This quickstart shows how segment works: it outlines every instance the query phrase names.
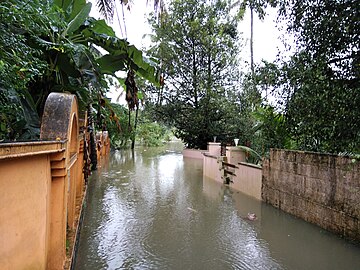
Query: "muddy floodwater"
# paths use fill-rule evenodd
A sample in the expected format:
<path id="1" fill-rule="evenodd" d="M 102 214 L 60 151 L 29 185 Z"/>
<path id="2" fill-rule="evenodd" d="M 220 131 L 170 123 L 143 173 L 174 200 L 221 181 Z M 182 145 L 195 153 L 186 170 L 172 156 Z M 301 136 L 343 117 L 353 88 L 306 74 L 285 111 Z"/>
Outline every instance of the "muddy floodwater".
<path id="1" fill-rule="evenodd" d="M 112 154 L 90 178 L 85 210 L 75 268 L 76 270 L 105 269 L 215 269 L 254 269 L 325 270 L 360 269 L 360 246 L 344 240 L 318 227 L 303 221 L 209 179 L 202 179 L 202 161 L 184 158 L 181 154 L 182 145 L 178 143 L 171 143 L 165 147 L 157 148 L 136 148 L 134 152 L 128 151 L 119 151 Z M 248 213 L 255 213 L 258 219 L 251 221 L 246 218 Z"/>

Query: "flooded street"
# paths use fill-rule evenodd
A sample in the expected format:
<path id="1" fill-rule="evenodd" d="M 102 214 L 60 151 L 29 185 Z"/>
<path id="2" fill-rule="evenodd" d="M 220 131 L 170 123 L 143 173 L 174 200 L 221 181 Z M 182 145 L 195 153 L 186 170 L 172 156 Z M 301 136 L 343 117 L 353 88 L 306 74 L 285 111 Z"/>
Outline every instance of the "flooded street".
<path id="1" fill-rule="evenodd" d="M 75 269 L 79 270 L 100 269 L 267 269 L 337 269 L 360 269 L 360 246 L 352 244 L 315 226 L 287 214 L 209 179 L 202 179 L 202 162 L 194 159 L 184 159 L 181 154 L 182 146 L 176 142 L 165 147 L 157 148 L 138 148 L 134 151 L 121 151 L 112 153 L 109 160 L 101 163 L 101 167 L 89 180 L 85 211 Z M 255 213 L 258 219 L 251 221 L 246 218 L 248 213 Z"/>

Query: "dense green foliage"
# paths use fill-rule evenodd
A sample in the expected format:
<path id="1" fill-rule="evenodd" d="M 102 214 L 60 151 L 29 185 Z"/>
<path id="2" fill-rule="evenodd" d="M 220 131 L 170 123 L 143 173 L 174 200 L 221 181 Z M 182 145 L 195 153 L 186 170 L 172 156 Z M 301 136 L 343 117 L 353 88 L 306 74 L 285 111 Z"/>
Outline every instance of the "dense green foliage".
<path id="1" fill-rule="evenodd" d="M 22 5 L 21 9 L 15 2 L 6 1 L 0 3 L 0 34 L 2 38 L 0 40 L 0 121 L 1 125 L 0 132 L 0 140 L 7 139 L 27 139 L 32 137 L 39 132 L 39 120 L 37 114 L 31 113 L 35 110 L 35 105 L 29 97 L 29 93 L 27 90 L 27 84 L 36 77 L 46 72 L 47 63 L 41 56 L 41 49 L 30 45 L 27 41 L 26 33 L 30 32 L 33 36 L 39 36 L 43 27 L 42 22 L 46 20 L 41 7 L 36 7 L 37 1 L 32 5 Z M 34 13 L 39 13 L 39 16 L 33 17 Z"/>
<path id="2" fill-rule="evenodd" d="M 236 63 L 236 57 L 238 50 L 236 43 L 238 36 L 236 28 L 238 19 L 229 15 L 229 7 L 226 1 L 175 1 L 170 3 L 167 14 L 163 14 L 159 22 L 153 18 L 151 22 L 155 35 L 153 42 L 157 45 L 148 52 L 161 60 L 161 68 L 164 74 L 166 84 L 156 92 L 157 112 L 161 120 L 176 127 L 176 135 L 184 141 L 188 147 L 199 148 L 206 148 L 207 142 L 213 140 L 213 136 L 223 134 L 225 122 L 233 116 L 229 107 L 233 107 L 229 101 L 229 93 L 233 92 L 236 87 L 236 80 L 238 75 Z"/>
<path id="3" fill-rule="evenodd" d="M 149 110 L 139 110 L 137 127 L 135 130 L 135 116 L 136 112 L 130 110 L 124 106 L 117 103 L 112 103 L 107 99 L 104 100 L 104 106 L 96 109 L 96 117 L 100 119 L 96 121 L 98 130 L 108 130 L 111 142 L 111 146 L 116 149 L 121 149 L 128 148 L 134 137 L 136 136 L 138 143 L 148 146 L 159 146 L 172 139 L 174 135 L 172 129 L 163 124 L 156 121 L 149 112 Z"/>
<path id="4" fill-rule="evenodd" d="M 159 123 L 156 121 L 152 121 L 148 118 L 142 117 L 137 130 L 137 136 L 140 140 L 143 145 L 148 146 L 158 146 L 162 145 L 166 142 L 170 141 L 174 135 L 173 134 L 172 130 L 167 127 L 163 124 Z"/>
<path id="5" fill-rule="evenodd" d="M 280 61 L 276 63 L 265 63 L 259 71 L 259 82 L 267 91 L 271 91 L 278 99 L 278 108 L 284 111 L 286 129 L 298 148 L 306 150 L 333 152 L 360 152 L 360 111 L 357 106 L 360 102 L 360 88 L 359 71 L 360 57 L 359 46 L 360 24 L 358 19 L 360 15 L 360 3 L 356 1 L 336 1 L 332 0 L 320 1 L 292 1 L 278 1 L 280 19 L 287 21 L 287 30 L 295 36 L 296 44 L 295 53 L 289 61 Z"/>
<path id="6" fill-rule="evenodd" d="M 142 52 L 124 40 L 117 38 L 113 30 L 102 20 L 96 20 L 90 17 L 91 4 L 83 0 L 26 1 L 8 0 L 0 2 L 0 33 L 2 37 L 0 41 L 0 86 L 1 90 L 0 101 L 0 140 L 33 139 L 39 135 L 39 117 L 41 117 L 46 98 L 50 92 L 68 92 L 76 94 L 80 102 L 82 111 L 93 104 L 101 104 L 109 85 L 108 74 L 118 79 L 115 72 L 121 70 L 125 71 L 130 70 L 154 83 L 158 81 L 155 69 L 143 57 Z M 100 47 L 108 53 L 101 55 L 94 45 Z"/>

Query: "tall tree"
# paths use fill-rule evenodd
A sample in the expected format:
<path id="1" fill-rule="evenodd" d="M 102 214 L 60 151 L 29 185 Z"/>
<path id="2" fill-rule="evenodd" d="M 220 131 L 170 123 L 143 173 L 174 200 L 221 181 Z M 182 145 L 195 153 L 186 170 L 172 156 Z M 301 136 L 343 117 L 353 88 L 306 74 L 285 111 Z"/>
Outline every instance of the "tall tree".
<path id="1" fill-rule="evenodd" d="M 152 19 L 151 23 L 155 33 L 154 41 L 156 45 L 149 53 L 161 60 L 160 66 L 163 70 L 166 84 L 158 93 L 158 100 L 161 104 L 161 117 L 174 125 L 177 129 L 177 135 L 185 141 L 189 147 L 206 148 L 206 143 L 225 129 L 224 123 L 229 116 L 226 104 L 227 98 L 227 91 L 232 90 L 236 87 L 235 83 L 238 72 L 236 64 L 238 49 L 236 43 L 238 36 L 236 28 L 238 19 L 229 15 L 229 5 L 227 1 L 218 0 L 210 1 L 203 0 L 199 1 L 194 0 L 184 1 L 175 0 L 169 4 L 168 13 L 162 16 L 161 20 Z"/>
<path id="2" fill-rule="evenodd" d="M 267 7 L 268 3 L 272 6 L 276 5 L 273 1 L 263 0 L 239 0 L 232 4 L 231 7 L 239 7 L 239 11 L 238 12 L 241 18 L 245 12 L 246 8 L 250 8 L 250 68 L 252 76 L 254 76 L 254 50 L 253 46 L 254 42 L 254 11 L 258 16 L 260 20 L 264 19 L 266 14 L 265 10 Z"/>
<path id="3" fill-rule="evenodd" d="M 308 150 L 335 152 L 347 151 L 360 152 L 360 112 L 358 108 L 360 101 L 360 80 L 359 76 L 360 52 L 359 38 L 360 34 L 360 2 L 349 0 L 340 1 L 332 0 L 316 1 L 285 0 L 278 1 L 280 18 L 286 22 L 288 31 L 295 36 L 296 44 L 296 52 L 288 62 L 283 62 L 278 65 L 266 64 L 262 69 L 262 83 L 272 85 L 282 97 L 282 101 L 285 109 L 288 128 L 300 148 Z"/>

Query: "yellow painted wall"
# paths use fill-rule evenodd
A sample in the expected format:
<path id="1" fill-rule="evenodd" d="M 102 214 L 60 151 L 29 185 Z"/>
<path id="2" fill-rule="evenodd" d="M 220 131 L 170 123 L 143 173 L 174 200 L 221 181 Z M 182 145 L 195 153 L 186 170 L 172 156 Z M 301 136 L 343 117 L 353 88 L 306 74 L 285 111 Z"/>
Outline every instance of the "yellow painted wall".
<path id="1" fill-rule="evenodd" d="M 49 215 L 51 175 L 50 166 L 48 155 L 39 155 L 35 156 L 0 161 L 0 264 L 0 268 L 12 270 L 23 269 L 46 269 L 47 253 L 47 247 L 49 240 Z"/>

